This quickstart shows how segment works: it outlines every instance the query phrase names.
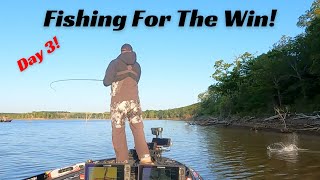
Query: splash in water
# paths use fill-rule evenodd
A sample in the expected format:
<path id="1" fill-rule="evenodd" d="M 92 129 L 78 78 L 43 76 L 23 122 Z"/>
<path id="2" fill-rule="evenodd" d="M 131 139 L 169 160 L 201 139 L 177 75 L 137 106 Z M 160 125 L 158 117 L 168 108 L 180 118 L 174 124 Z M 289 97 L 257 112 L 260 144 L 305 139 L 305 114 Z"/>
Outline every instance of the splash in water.
<path id="1" fill-rule="evenodd" d="M 303 149 L 298 148 L 295 144 L 293 144 L 285 145 L 284 143 L 280 142 L 281 143 L 276 143 L 272 144 L 267 147 L 267 150 L 271 152 L 280 152 L 278 153 L 285 152 L 296 152 L 300 150 L 305 150 Z"/>
<path id="2" fill-rule="evenodd" d="M 269 152 L 282 153 L 296 152 L 304 150 L 306 150 L 307 149 L 302 149 L 298 148 L 298 144 L 299 140 L 298 135 L 295 133 L 291 133 L 293 134 L 289 134 L 285 136 L 284 137 L 283 142 L 274 143 L 268 146 L 267 149 Z M 282 143 L 285 142 L 287 143 Z"/>
<path id="3" fill-rule="evenodd" d="M 267 153 L 269 157 L 269 158 L 273 158 L 277 159 L 282 160 L 293 163 L 296 163 L 298 159 L 299 151 L 304 150 L 306 149 L 301 149 L 296 146 L 298 145 L 292 144 L 287 144 L 287 145 L 281 142 L 280 143 L 276 143 L 272 144 L 267 147 Z"/>

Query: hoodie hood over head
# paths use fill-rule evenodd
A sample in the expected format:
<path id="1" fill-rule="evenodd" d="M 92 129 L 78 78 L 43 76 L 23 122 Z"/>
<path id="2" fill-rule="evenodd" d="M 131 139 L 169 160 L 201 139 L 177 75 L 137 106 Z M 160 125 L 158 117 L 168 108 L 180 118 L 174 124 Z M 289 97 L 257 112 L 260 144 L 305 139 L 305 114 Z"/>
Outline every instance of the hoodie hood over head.
<path id="1" fill-rule="evenodd" d="M 136 62 L 136 54 L 133 50 L 132 52 L 125 52 L 120 54 L 117 58 L 117 59 L 121 61 L 127 65 L 134 65 Z"/>

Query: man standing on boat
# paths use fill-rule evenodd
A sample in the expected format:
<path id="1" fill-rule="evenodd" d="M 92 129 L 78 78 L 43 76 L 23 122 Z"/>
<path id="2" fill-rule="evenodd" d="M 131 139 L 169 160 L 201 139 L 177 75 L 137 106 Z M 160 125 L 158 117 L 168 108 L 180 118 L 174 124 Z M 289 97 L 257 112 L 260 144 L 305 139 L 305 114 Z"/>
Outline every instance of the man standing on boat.
<path id="1" fill-rule="evenodd" d="M 136 61 L 136 54 L 133 50 L 131 44 L 124 44 L 121 48 L 121 53 L 115 60 L 111 61 L 107 68 L 103 82 L 106 87 L 111 85 L 111 102 L 110 109 L 112 125 L 112 140 L 116 156 L 117 162 L 128 163 L 128 150 L 125 131 L 125 120 L 127 117 L 134 137 L 135 147 L 141 163 L 152 163 L 147 144 L 145 139 L 144 128 L 142 120 L 142 112 L 138 92 L 138 83 L 140 79 L 141 71 L 140 65 Z"/>

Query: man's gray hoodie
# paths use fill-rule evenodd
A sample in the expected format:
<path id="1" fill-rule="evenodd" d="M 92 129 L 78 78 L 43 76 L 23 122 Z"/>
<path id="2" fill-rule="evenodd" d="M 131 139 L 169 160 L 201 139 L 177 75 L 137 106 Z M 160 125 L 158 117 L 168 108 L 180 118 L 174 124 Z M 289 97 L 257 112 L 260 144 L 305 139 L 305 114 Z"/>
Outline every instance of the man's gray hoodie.
<path id="1" fill-rule="evenodd" d="M 140 79 L 141 73 L 141 69 L 139 63 L 136 62 L 136 52 L 124 52 L 119 55 L 116 59 L 111 61 L 106 71 L 105 76 L 103 82 L 105 86 L 111 85 L 111 93 L 112 97 L 111 102 L 119 102 L 133 100 L 139 100 L 138 91 L 138 83 Z"/>

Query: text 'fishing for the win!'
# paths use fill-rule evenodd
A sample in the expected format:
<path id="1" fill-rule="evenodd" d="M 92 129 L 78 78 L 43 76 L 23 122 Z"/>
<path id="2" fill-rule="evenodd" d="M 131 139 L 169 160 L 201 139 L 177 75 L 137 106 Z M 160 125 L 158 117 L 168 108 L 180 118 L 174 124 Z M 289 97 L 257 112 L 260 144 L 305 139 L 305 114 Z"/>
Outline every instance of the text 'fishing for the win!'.
<path id="1" fill-rule="evenodd" d="M 80 9 L 76 15 L 65 15 L 65 12 L 62 10 L 47 10 L 44 22 L 44 27 L 48 27 L 53 24 L 56 27 L 104 27 L 111 28 L 115 31 L 119 31 L 124 29 L 126 25 L 127 17 L 126 15 L 118 15 L 114 16 L 108 15 L 99 15 L 99 12 L 96 10 L 92 11 L 92 14 L 90 15 L 85 14 L 84 10 Z M 256 15 L 254 10 L 249 10 L 243 11 L 239 10 L 233 11 L 229 10 L 225 10 L 225 23 L 228 28 L 233 26 L 240 27 L 244 26 L 251 27 L 264 27 L 269 26 L 273 28 L 277 10 L 272 10 L 270 17 L 267 15 Z M 218 16 L 214 15 L 204 16 L 199 13 L 197 9 L 191 10 L 179 10 L 177 11 L 179 15 L 178 26 L 181 27 L 189 26 L 190 27 L 216 27 L 218 20 Z M 147 27 L 163 27 L 172 20 L 172 15 L 145 15 L 146 11 L 144 10 L 136 10 L 133 15 L 131 27 L 137 27 L 138 25 L 143 23 Z"/>

